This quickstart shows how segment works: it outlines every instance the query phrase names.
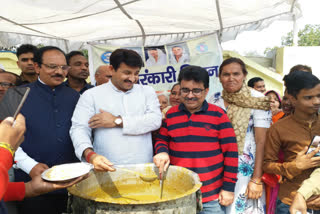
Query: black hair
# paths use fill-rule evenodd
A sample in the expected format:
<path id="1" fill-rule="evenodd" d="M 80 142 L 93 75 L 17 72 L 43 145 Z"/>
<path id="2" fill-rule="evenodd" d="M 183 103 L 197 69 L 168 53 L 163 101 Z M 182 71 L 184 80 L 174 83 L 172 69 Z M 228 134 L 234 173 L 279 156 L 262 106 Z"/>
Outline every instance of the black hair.
<path id="1" fill-rule="evenodd" d="M 270 90 L 268 91 L 263 95 L 268 96 L 270 93 L 274 93 L 275 94 L 277 98 L 279 103 L 279 107 L 277 108 L 281 109 L 282 100 L 281 99 L 280 95 L 278 94 L 279 93 L 274 90 Z"/>
<path id="2" fill-rule="evenodd" d="M 17 48 L 17 50 L 16 55 L 18 59 L 21 54 L 29 53 L 33 53 L 35 55 L 38 49 L 36 46 L 29 44 L 22 44 L 21 46 Z"/>
<path id="3" fill-rule="evenodd" d="M 123 63 L 131 67 L 138 67 L 140 68 L 144 66 L 143 61 L 140 55 L 135 51 L 127 49 L 115 49 L 117 50 L 113 51 L 110 57 L 110 63 L 111 64 L 115 71 L 119 68 L 121 63 Z"/>
<path id="4" fill-rule="evenodd" d="M 254 77 L 250 79 L 247 84 L 248 86 L 253 88 L 255 83 L 260 81 L 264 81 L 262 78 L 258 77 Z"/>
<path id="5" fill-rule="evenodd" d="M 284 77 L 284 78 L 286 89 L 288 93 L 296 98 L 301 89 L 311 89 L 313 88 L 320 83 L 319 79 L 311 73 L 310 72 L 298 71 L 294 71 Z"/>
<path id="6" fill-rule="evenodd" d="M 204 85 L 205 89 L 208 88 L 209 88 L 209 75 L 207 71 L 203 68 L 199 66 L 195 66 L 192 65 L 184 67 L 181 71 L 180 71 L 178 79 L 179 85 L 183 79 L 184 80 L 188 81 L 192 80 L 198 83 L 202 82 Z"/>
<path id="7" fill-rule="evenodd" d="M 173 90 L 175 86 L 180 85 L 180 83 L 176 83 L 172 86 L 171 91 Z"/>
<path id="8" fill-rule="evenodd" d="M 72 51 L 67 54 L 66 55 L 66 60 L 68 65 L 70 65 L 70 59 L 74 56 L 80 55 L 85 57 L 83 53 L 84 52 L 78 51 Z"/>
<path id="9" fill-rule="evenodd" d="M 59 48 L 54 46 L 45 46 L 41 48 L 39 48 L 34 57 L 34 62 L 38 64 L 40 67 L 42 63 L 42 59 L 43 55 L 46 51 L 55 50 L 60 51 L 65 57 L 65 53 Z"/>
<path id="10" fill-rule="evenodd" d="M 221 75 L 223 68 L 223 67 L 232 63 L 238 63 L 241 67 L 243 74 L 246 76 L 248 73 L 246 69 L 245 63 L 240 59 L 238 58 L 233 57 L 229 58 L 223 61 L 219 68 L 219 76 Z"/>
<path id="11" fill-rule="evenodd" d="M 290 69 L 289 74 L 295 71 L 303 71 L 312 73 L 312 68 L 306 65 L 298 64 L 294 66 Z"/>

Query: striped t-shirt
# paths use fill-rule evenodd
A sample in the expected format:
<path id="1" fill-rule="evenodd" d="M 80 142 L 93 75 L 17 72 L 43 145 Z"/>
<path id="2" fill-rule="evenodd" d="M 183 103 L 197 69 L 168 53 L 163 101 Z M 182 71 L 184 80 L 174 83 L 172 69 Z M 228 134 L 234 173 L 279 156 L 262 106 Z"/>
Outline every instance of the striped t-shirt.
<path id="1" fill-rule="evenodd" d="M 224 110 L 217 106 L 204 101 L 202 108 L 199 111 L 192 114 L 187 110 L 183 104 L 171 108 L 167 113 L 167 118 L 163 123 L 156 140 L 155 149 L 156 154 L 163 152 L 167 152 L 170 157 L 170 163 L 174 165 L 181 166 L 190 169 L 198 174 L 202 183 L 201 191 L 204 202 L 212 201 L 217 199 L 221 189 L 228 191 L 233 192 L 237 180 L 238 160 L 238 152 L 235 134 L 231 124 Z"/>

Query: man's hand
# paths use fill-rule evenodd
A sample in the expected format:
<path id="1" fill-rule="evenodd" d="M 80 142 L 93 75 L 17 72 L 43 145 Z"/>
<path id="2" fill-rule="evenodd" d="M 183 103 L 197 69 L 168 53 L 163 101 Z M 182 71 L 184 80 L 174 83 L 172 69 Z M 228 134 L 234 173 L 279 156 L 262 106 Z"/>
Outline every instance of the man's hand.
<path id="1" fill-rule="evenodd" d="M 253 183 L 254 182 L 249 181 L 245 194 L 248 198 L 249 199 L 257 199 L 261 197 L 262 195 L 263 190 L 263 186 L 261 183 L 261 185 Z"/>
<path id="2" fill-rule="evenodd" d="M 33 179 L 38 176 L 41 176 L 42 172 L 43 172 L 47 169 L 50 168 L 46 165 L 47 164 L 39 163 L 33 167 L 29 174 L 32 179 Z"/>
<path id="3" fill-rule="evenodd" d="M 53 191 L 69 187 L 87 178 L 88 176 L 88 174 L 82 176 L 77 178 L 70 181 L 64 182 L 48 182 L 44 181 L 41 177 L 41 175 L 39 175 L 35 177 L 30 181 L 26 183 L 25 184 L 25 197 L 34 197 L 43 194 Z"/>
<path id="4" fill-rule="evenodd" d="M 20 114 L 19 114 L 14 123 L 14 119 L 11 117 L 7 118 L 1 122 L 0 127 L 0 142 L 2 142 L 10 144 L 14 150 L 18 150 L 17 149 L 23 141 L 23 136 L 26 129 L 25 122 L 25 117 Z"/>
<path id="5" fill-rule="evenodd" d="M 296 162 L 296 167 L 301 170 L 303 170 L 320 166 L 320 157 L 314 157 L 314 156 L 318 151 L 319 153 L 320 147 L 316 148 L 315 150 L 308 154 L 304 154 L 307 152 L 308 148 L 309 147 L 305 147 L 302 151 L 297 154 L 295 162 Z"/>
<path id="6" fill-rule="evenodd" d="M 313 196 L 306 201 L 307 206 L 312 208 L 313 209 L 318 209 L 316 210 L 320 209 L 320 195 L 315 195 Z"/>
<path id="7" fill-rule="evenodd" d="M 159 171 L 160 179 L 161 177 L 164 171 L 165 173 L 167 169 L 168 168 L 170 163 L 170 159 L 168 153 L 164 152 L 162 152 L 158 154 L 153 157 L 153 161 L 155 165 L 159 168 Z"/>
<path id="8" fill-rule="evenodd" d="M 114 122 L 116 118 L 116 116 L 112 115 L 112 114 L 101 109 L 100 108 L 100 113 L 97 114 L 91 117 L 88 123 L 90 128 L 103 128 L 101 127 L 107 128 L 111 128 L 116 127 L 116 124 Z"/>
<path id="9" fill-rule="evenodd" d="M 115 171 L 115 168 L 111 167 L 114 165 L 108 159 L 101 155 L 95 154 L 93 155 L 92 155 L 90 159 L 90 164 L 91 162 L 94 166 L 94 169 L 97 171 Z"/>
<path id="10" fill-rule="evenodd" d="M 232 192 L 227 191 L 223 190 L 221 190 L 219 194 L 219 198 L 218 198 L 220 205 L 225 206 L 229 206 L 231 203 L 232 205 L 232 203 L 234 199 L 234 193 Z"/>
<path id="11" fill-rule="evenodd" d="M 307 214 L 307 207 L 306 202 L 304 198 L 301 194 L 297 192 L 297 193 L 294 198 L 291 206 L 290 207 L 290 213 L 292 214 L 296 214 L 296 212 L 301 212 L 301 214 Z"/>

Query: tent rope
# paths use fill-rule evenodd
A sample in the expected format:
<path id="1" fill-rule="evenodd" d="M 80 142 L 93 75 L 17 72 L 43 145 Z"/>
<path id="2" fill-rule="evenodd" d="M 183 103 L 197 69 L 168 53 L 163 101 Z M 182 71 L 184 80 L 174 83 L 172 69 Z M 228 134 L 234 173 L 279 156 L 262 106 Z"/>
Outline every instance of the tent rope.
<path id="1" fill-rule="evenodd" d="M 58 20 L 54 21 L 42 22 L 24 23 L 21 24 L 23 25 L 35 25 L 50 24 L 64 22 L 80 19 L 88 17 L 97 15 L 111 11 L 120 8 L 117 6 L 109 9 L 94 13 L 80 16 L 67 19 Z M 119 5 L 124 6 L 141 0 L 132 0 L 134 1 L 127 2 Z"/>
<path id="2" fill-rule="evenodd" d="M 6 18 L 2 16 L 0 16 L 0 19 L 2 19 L 13 24 L 29 30 L 35 32 L 46 35 L 52 37 L 61 39 L 64 39 L 50 34 L 49 34 L 36 30 L 18 23 Z"/>

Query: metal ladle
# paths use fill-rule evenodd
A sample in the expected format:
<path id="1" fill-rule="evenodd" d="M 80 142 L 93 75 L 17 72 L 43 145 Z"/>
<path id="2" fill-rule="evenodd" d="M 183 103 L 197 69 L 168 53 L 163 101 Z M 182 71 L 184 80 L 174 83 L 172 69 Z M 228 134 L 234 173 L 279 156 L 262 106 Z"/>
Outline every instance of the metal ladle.
<path id="1" fill-rule="evenodd" d="M 151 182 L 159 178 L 158 177 L 157 175 L 148 175 L 142 174 L 136 171 L 121 167 L 117 166 L 113 166 L 113 168 L 118 169 L 129 172 L 130 173 L 132 173 L 139 176 L 141 180 L 145 181 L 146 182 Z M 91 168 L 93 171 L 94 167 L 91 163 L 90 166 L 91 164 Z"/>
<path id="2" fill-rule="evenodd" d="M 113 167 L 117 169 L 118 169 L 131 173 L 138 175 L 140 178 L 142 180 L 146 182 L 151 182 L 159 178 L 158 177 L 157 175 L 147 175 L 140 173 L 136 171 L 125 168 L 119 167 Z"/>

